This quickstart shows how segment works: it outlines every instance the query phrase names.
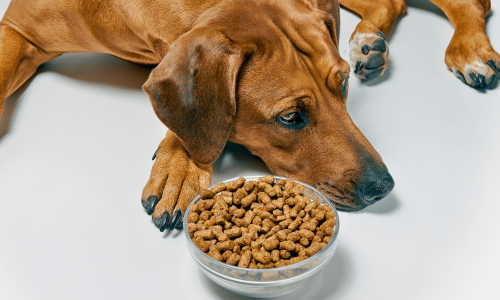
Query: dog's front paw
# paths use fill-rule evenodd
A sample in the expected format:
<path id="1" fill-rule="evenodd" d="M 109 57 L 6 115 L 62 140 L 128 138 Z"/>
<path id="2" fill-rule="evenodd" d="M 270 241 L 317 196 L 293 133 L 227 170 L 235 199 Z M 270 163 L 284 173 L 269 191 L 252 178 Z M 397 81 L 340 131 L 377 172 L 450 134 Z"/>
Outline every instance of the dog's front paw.
<path id="1" fill-rule="evenodd" d="M 499 71 L 500 65 L 500 56 L 492 47 L 488 37 L 483 33 L 472 33 L 456 30 L 454 35 L 446 51 L 445 57 L 445 61 L 447 65 L 459 79 L 470 86 L 479 88 L 484 87 L 494 81 Z"/>
<path id="2" fill-rule="evenodd" d="M 350 64 L 356 75 L 362 79 L 371 79 L 381 75 L 384 73 L 388 66 L 388 46 L 384 34 L 373 25 L 366 21 L 362 21 L 357 27 L 351 38 L 350 45 Z"/>
<path id="3" fill-rule="evenodd" d="M 182 217 L 192 199 L 198 194 L 201 189 L 207 189 L 210 185 L 212 173 L 212 165 L 202 165 L 195 162 L 190 158 L 185 148 L 175 134 L 169 131 L 154 156 L 155 162 L 151 172 L 150 178 L 143 191 L 142 196 L 142 204 L 147 213 L 152 216 L 153 222 L 161 232 L 168 228 L 172 230 L 173 228 L 182 229 Z"/>

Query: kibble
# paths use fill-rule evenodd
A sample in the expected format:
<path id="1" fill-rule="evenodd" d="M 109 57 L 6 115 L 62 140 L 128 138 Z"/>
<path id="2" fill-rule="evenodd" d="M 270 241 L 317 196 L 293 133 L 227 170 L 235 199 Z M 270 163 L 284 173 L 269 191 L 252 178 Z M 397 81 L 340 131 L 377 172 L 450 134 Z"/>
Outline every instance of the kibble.
<path id="1" fill-rule="evenodd" d="M 274 176 L 270 175 L 259 178 L 257 181 L 247 181 L 242 177 L 226 184 L 220 183 L 208 190 L 201 190 L 200 195 L 201 200 L 190 206 L 190 213 L 187 218 L 188 225 L 187 230 L 195 245 L 202 251 L 214 259 L 232 265 L 244 268 L 257 269 L 265 269 L 285 266 L 299 262 L 315 254 L 325 246 L 332 238 L 336 224 L 335 215 L 331 207 L 303 195 L 304 186 L 290 179 L 279 179 L 275 181 Z"/>

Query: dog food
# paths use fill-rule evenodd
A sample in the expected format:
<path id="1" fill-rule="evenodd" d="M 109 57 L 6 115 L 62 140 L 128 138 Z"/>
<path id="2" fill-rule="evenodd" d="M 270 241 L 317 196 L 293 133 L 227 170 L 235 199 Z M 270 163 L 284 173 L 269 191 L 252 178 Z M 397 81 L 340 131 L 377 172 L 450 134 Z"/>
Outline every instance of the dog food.
<path id="1" fill-rule="evenodd" d="M 226 184 L 220 183 L 208 190 L 200 191 L 200 201 L 190 206 L 190 212 L 187 218 L 189 235 L 198 248 L 214 259 L 232 265 L 244 268 L 257 269 L 263 269 L 287 266 L 299 262 L 312 256 L 322 249 L 332 238 L 336 221 L 332 208 L 325 204 L 321 205 L 320 200 L 312 200 L 308 197 L 303 195 L 304 186 L 290 179 L 281 179 L 275 180 L 274 176 L 270 175 L 259 178 L 257 181 L 247 181 L 242 177 Z"/>

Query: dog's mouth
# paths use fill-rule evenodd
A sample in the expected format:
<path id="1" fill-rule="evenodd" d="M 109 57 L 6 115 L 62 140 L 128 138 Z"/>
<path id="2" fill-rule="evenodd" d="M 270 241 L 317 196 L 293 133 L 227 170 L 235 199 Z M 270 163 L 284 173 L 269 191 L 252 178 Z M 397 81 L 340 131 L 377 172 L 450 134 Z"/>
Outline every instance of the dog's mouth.
<path id="1" fill-rule="evenodd" d="M 358 211 L 363 209 L 370 205 L 370 204 L 360 199 L 358 195 L 354 192 L 347 191 L 340 189 L 334 185 L 326 182 L 321 182 L 313 185 L 313 187 L 323 193 L 335 206 L 337 210 L 342 211 Z"/>

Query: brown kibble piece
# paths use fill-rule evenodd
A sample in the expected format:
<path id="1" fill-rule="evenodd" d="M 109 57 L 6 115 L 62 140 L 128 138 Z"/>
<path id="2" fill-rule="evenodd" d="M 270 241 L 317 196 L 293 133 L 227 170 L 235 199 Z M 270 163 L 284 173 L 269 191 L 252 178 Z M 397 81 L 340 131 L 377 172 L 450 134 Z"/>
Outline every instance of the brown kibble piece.
<path id="1" fill-rule="evenodd" d="M 300 245 L 301 245 L 305 247 L 307 247 L 309 245 L 309 241 L 306 237 L 302 237 L 302 239 L 301 237 L 299 241 Z"/>
<path id="2" fill-rule="evenodd" d="M 233 239 L 241 236 L 242 234 L 241 228 L 235 226 L 230 229 L 224 231 L 224 232 L 229 238 Z"/>
<path id="3" fill-rule="evenodd" d="M 210 199 L 214 197 L 215 195 L 215 193 L 213 191 L 204 189 L 200 191 L 200 198 L 203 199 Z"/>
<path id="4" fill-rule="evenodd" d="M 300 235 L 298 231 L 294 231 L 287 235 L 287 240 L 294 242 L 298 241 L 300 239 Z"/>
<path id="5" fill-rule="evenodd" d="M 270 197 L 267 193 L 263 192 L 259 192 L 257 196 L 258 196 L 258 201 L 264 204 L 270 203 L 271 202 L 271 198 Z"/>
<path id="6" fill-rule="evenodd" d="M 280 258 L 283 259 L 289 259 L 291 257 L 291 253 L 287 250 L 280 250 Z"/>
<path id="7" fill-rule="evenodd" d="M 209 189 L 215 194 L 216 194 L 225 190 L 226 190 L 226 185 L 222 182 Z"/>
<path id="8" fill-rule="evenodd" d="M 289 229 L 293 231 L 297 229 L 301 224 L 302 223 L 302 219 L 301 217 L 297 217 L 288 227 L 288 229 Z"/>
<path id="9" fill-rule="evenodd" d="M 234 253 L 230 250 L 228 250 L 223 253 L 222 254 L 223 260 L 226 261 L 228 261 L 226 260 L 230 258 L 229 257 Z"/>
<path id="10" fill-rule="evenodd" d="M 217 245 L 218 250 L 221 251 L 231 250 L 235 247 L 235 243 L 231 240 L 226 240 L 228 241 L 220 242 Z"/>
<path id="11" fill-rule="evenodd" d="M 205 221 L 209 219 L 212 215 L 213 214 L 212 211 L 210 211 L 206 210 L 208 211 L 203 211 L 199 216 L 199 220 L 201 220 Z"/>
<path id="12" fill-rule="evenodd" d="M 280 259 L 280 251 L 278 250 L 272 250 L 271 255 L 271 260 L 274 262 L 278 262 Z"/>
<path id="13" fill-rule="evenodd" d="M 325 236 L 323 239 L 323 243 L 327 243 L 330 242 L 330 241 L 332 237 L 330 236 Z"/>
<path id="14" fill-rule="evenodd" d="M 199 215 L 200 214 L 196 213 L 193 212 L 189 214 L 187 220 L 188 223 L 194 223 L 198 222 L 199 216 Z"/>
<path id="15" fill-rule="evenodd" d="M 214 226 L 210 228 L 213 232 L 219 242 L 223 242 L 229 240 L 229 239 L 228 235 L 223 232 L 221 226 Z"/>
<path id="16" fill-rule="evenodd" d="M 197 225 L 193 223 L 189 223 L 188 226 L 187 230 L 188 230 L 189 235 L 192 239 L 194 236 L 194 232 L 198 231 L 197 230 Z"/>
<path id="17" fill-rule="evenodd" d="M 283 179 L 277 179 L 275 183 L 275 186 L 277 186 L 281 188 L 284 187 L 286 181 Z"/>
<path id="18" fill-rule="evenodd" d="M 209 245 L 203 238 L 199 237 L 195 237 L 194 239 L 193 237 L 193 242 L 200 250 L 204 252 L 208 251 L 209 247 Z"/>
<path id="19" fill-rule="evenodd" d="M 251 237 L 247 235 L 244 235 L 240 237 L 235 239 L 234 242 L 235 245 L 240 246 L 250 245 L 252 242 L 252 241 Z"/>
<path id="20" fill-rule="evenodd" d="M 243 207 L 247 207 L 251 205 L 257 199 L 257 195 L 255 194 L 249 194 L 249 195 L 241 199 L 241 206 Z"/>
<path id="21" fill-rule="evenodd" d="M 326 236 L 332 236 L 334 232 L 334 231 L 333 227 L 326 227 L 324 230 Z"/>
<path id="22" fill-rule="evenodd" d="M 240 188 L 234 193 L 233 197 L 234 201 L 234 204 L 238 205 L 240 204 L 242 199 L 246 197 L 247 197 L 248 193 L 247 192 L 244 188 Z"/>
<path id="23" fill-rule="evenodd" d="M 274 179 L 275 179 L 273 175 L 265 175 L 267 176 L 260 177 L 258 180 L 258 182 L 264 182 L 270 185 L 274 183 Z"/>
<path id="24" fill-rule="evenodd" d="M 320 250 L 323 248 L 321 244 L 316 242 L 313 242 L 309 247 L 305 249 L 305 252 L 306 256 L 310 257 L 315 254 Z"/>
<path id="25" fill-rule="evenodd" d="M 233 212 L 233 217 L 238 218 L 240 218 L 244 216 L 246 212 L 245 209 L 241 208 L 236 210 Z"/>
<path id="26" fill-rule="evenodd" d="M 238 180 L 229 182 L 230 183 L 226 184 L 226 189 L 229 191 L 234 191 L 241 187 L 245 182 L 245 178 L 241 177 Z"/>
<path id="27" fill-rule="evenodd" d="M 252 250 L 252 256 L 254 260 L 263 264 L 268 264 L 271 260 L 271 255 L 269 252 L 265 251 Z"/>
<path id="28" fill-rule="evenodd" d="M 208 199 L 204 200 L 200 200 L 197 204 L 198 210 L 203 211 L 210 210 L 214 204 L 215 202 L 215 200 L 213 199 Z"/>
<path id="29" fill-rule="evenodd" d="M 206 230 L 201 230 L 194 233 L 195 238 L 196 237 L 200 237 L 205 240 L 210 240 L 214 238 L 215 236 L 212 230 L 210 229 L 204 229 Z"/>
<path id="30" fill-rule="evenodd" d="M 267 251 L 273 250 L 277 248 L 280 242 L 276 236 L 274 235 L 265 240 L 262 244 L 263 248 Z"/>
<path id="31" fill-rule="evenodd" d="M 235 265 L 240 261 L 241 257 L 240 255 L 236 253 L 232 253 L 232 254 L 226 261 L 227 264 L 231 265 Z"/>
<path id="32" fill-rule="evenodd" d="M 304 209 L 307 213 L 311 212 L 312 210 L 316 208 L 320 205 L 320 201 L 319 200 L 315 200 L 311 202 L 306 205 Z"/>
<path id="33" fill-rule="evenodd" d="M 257 182 L 255 181 L 246 181 L 243 186 L 244 189 L 248 192 L 252 191 L 252 190 L 257 184 Z"/>
<path id="34" fill-rule="evenodd" d="M 312 240 L 314 238 L 315 234 L 312 232 L 306 229 L 300 229 L 299 231 L 300 237 L 305 237 L 309 240 Z"/>
<path id="35" fill-rule="evenodd" d="M 280 250 L 286 250 L 291 251 L 295 250 L 295 243 L 287 240 L 288 241 L 284 241 L 280 242 Z"/>

